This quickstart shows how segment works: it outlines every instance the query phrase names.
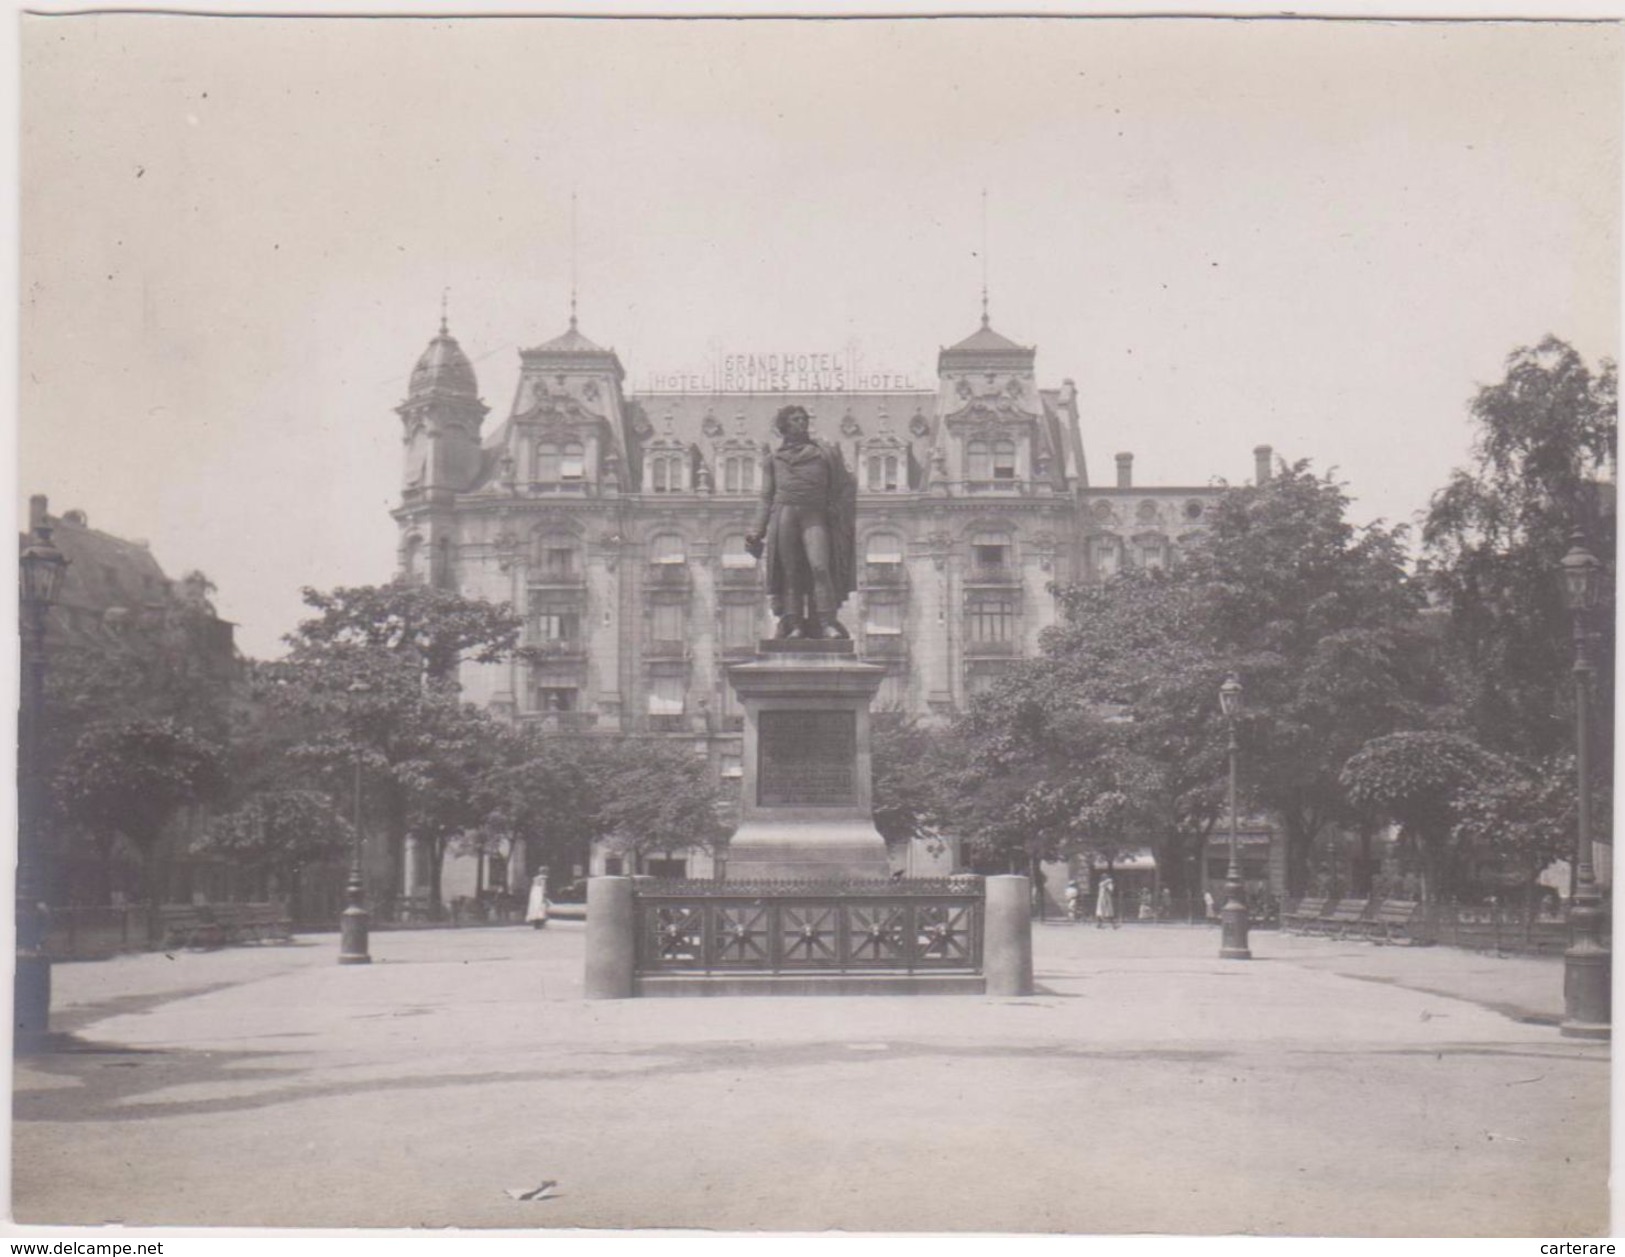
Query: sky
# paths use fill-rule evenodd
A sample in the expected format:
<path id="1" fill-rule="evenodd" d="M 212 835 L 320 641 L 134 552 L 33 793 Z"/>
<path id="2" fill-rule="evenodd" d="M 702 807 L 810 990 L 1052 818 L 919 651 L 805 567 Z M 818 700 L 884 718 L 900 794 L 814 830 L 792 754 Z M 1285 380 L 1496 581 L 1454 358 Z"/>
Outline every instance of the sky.
<path id="1" fill-rule="evenodd" d="M 1040 386 L 1076 381 L 1091 478 L 1109 484 L 1116 451 L 1133 451 L 1137 484 L 1245 481 L 1260 442 L 1346 482 L 1356 520 L 1409 521 L 1470 453 L 1469 400 L 1516 348 L 1555 333 L 1591 360 L 1616 355 L 1620 321 L 1621 35 L 1617 26 L 1556 23 L 994 19 L 784 21 L 270 19 L 121 14 L 21 18 L 17 518 L 35 491 L 113 534 L 146 539 L 171 577 L 202 568 L 247 654 L 271 658 L 302 614 L 299 587 L 382 582 L 393 574 L 402 457 L 396 405 L 442 311 L 474 364 L 493 428 L 511 406 L 520 349 L 565 330 L 574 283 L 582 332 L 619 353 L 631 388 L 729 352 L 859 350 L 869 367 L 934 380 L 936 351 L 976 329 L 985 279 L 993 327 L 1036 349 Z"/>

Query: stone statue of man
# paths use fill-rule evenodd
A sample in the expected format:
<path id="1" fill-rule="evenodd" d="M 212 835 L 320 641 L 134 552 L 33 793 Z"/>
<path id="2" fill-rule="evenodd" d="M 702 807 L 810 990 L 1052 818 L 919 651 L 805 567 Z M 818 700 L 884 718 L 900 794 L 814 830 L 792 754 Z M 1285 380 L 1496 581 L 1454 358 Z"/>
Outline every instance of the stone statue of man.
<path id="1" fill-rule="evenodd" d="M 809 413 L 799 405 L 788 405 L 778 412 L 773 423 L 783 442 L 764 459 L 762 501 L 746 541 L 747 551 L 765 563 L 766 581 L 779 638 L 845 639 L 851 636 L 837 618 L 838 609 L 856 585 L 855 517 L 856 485 L 837 446 L 811 438 Z"/>

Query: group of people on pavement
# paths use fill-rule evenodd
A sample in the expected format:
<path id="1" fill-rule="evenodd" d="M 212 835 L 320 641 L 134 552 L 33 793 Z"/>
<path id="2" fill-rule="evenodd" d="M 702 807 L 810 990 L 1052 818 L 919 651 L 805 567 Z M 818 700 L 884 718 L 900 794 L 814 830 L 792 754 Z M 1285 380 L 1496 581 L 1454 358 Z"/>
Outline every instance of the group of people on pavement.
<path id="1" fill-rule="evenodd" d="M 1118 908 L 1114 878 L 1108 873 L 1101 877 L 1097 885 L 1094 916 L 1097 928 L 1105 928 L 1108 924 L 1114 929 L 1119 927 Z M 1083 920 L 1085 897 L 1081 884 L 1075 878 L 1068 881 L 1065 892 L 1068 915 L 1074 922 Z"/>

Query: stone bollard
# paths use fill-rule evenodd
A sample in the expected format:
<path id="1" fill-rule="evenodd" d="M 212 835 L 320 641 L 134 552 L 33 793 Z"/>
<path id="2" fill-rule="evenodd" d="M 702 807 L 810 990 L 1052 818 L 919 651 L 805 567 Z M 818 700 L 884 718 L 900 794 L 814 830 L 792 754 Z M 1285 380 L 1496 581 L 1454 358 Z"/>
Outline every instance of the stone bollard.
<path id="1" fill-rule="evenodd" d="M 588 999 L 630 998 L 634 992 L 634 920 L 632 879 L 622 876 L 600 876 L 588 880 L 586 919 L 584 996 Z"/>
<path id="2" fill-rule="evenodd" d="M 1032 939 L 1030 880 L 1023 876 L 992 876 L 985 879 L 984 973 L 986 980 L 986 994 L 990 996 L 1025 996 L 1033 993 Z"/>

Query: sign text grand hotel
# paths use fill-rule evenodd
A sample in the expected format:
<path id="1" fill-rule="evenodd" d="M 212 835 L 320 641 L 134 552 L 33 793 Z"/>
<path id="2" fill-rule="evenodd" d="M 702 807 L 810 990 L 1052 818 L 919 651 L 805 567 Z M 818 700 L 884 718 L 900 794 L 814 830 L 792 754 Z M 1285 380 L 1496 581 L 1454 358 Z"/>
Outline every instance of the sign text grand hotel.
<path id="1" fill-rule="evenodd" d="M 795 393 L 920 391 L 913 375 L 868 367 L 855 349 L 842 352 L 802 352 L 794 351 L 757 353 L 721 352 L 702 370 L 682 370 L 650 373 L 646 385 L 647 392 L 744 393 Z"/>

